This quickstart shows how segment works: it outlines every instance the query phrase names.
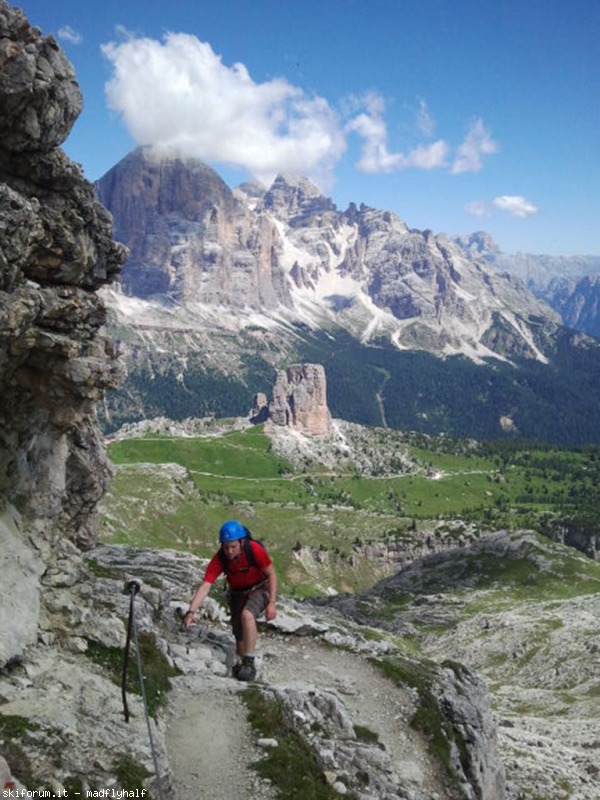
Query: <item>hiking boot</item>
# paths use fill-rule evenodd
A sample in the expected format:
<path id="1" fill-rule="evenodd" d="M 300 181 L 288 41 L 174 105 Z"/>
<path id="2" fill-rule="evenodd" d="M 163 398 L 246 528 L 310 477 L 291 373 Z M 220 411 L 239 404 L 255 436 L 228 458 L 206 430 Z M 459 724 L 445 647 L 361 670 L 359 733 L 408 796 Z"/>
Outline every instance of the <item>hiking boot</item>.
<path id="1" fill-rule="evenodd" d="M 233 673 L 236 678 L 241 681 L 253 681 L 256 677 L 256 669 L 254 661 L 254 658 L 247 657 L 243 657 L 240 664 L 236 665 L 237 669 L 234 667 Z"/>

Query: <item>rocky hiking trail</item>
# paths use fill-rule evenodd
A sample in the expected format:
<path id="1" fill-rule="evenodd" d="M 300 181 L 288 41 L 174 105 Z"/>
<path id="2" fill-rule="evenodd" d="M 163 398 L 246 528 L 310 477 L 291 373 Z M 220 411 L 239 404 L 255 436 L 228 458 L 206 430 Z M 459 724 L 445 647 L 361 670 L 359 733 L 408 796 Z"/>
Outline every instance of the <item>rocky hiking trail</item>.
<path id="1" fill-rule="evenodd" d="M 309 694 L 314 689 L 335 694 L 354 726 L 362 726 L 377 735 L 382 759 L 387 754 L 396 773 L 402 776 L 402 788 L 407 792 L 392 796 L 418 799 L 446 797 L 438 777 L 432 774 L 430 760 L 423 741 L 408 725 L 415 706 L 410 691 L 396 687 L 365 658 L 312 638 L 271 632 L 261 634 L 257 662 L 259 666 L 258 683 L 271 689 L 296 690 Z M 268 742 L 258 743 L 258 735 L 247 722 L 247 709 L 239 693 L 248 686 L 231 678 L 207 674 L 194 674 L 174 679 L 168 710 L 166 741 L 177 800 L 196 800 L 206 798 L 225 800 L 242 796 L 270 799 L 278 796 L 274 787 L 260 777 L 251 765 L 264 756 Z M 342 795 L 345 788 L 338 783 L 336 787 Z M 366 790 L 364 797 L 376 797 Z M 277 731 L 273 730 L 272 739 L 277 740 Z"/>

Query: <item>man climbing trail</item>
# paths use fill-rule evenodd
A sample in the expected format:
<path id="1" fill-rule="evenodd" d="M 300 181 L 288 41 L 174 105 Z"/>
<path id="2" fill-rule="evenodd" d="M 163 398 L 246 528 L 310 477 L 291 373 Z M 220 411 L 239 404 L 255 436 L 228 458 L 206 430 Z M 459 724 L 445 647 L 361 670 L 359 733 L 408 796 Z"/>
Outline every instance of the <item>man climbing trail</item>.
<path id="1" fill-rule="evenodd" d="M 220 547 L 209 563 L 202 581 L 195 592 L 183 621 L 187 629 L 193 624 L 196 612 L 209 593 L 215 580 L 224 572 L 228 585 L 232 628 L 236 641 L 236 650 L 240 660 L 233 668 L 233 674 L 238 680 L 251 681 L 256 678 L 255 655 L 257 635 L 256 619 L 264 612 L 266 619 L 271 620 L 277 616 L 276 605 L 277 579 L 272 561 L 263 545 L 252 538 L 249 530 L 236 520 L 229 520 L 222 525 L 219 535 Z"/>

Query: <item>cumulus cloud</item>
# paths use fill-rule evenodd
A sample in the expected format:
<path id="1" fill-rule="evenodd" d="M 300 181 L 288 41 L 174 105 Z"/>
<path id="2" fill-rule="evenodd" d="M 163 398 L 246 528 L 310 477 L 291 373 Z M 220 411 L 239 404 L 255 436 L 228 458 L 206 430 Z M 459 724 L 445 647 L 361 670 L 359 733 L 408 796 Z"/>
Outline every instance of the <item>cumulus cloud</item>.
<path id="1" fill-rule="evenodd" d="M 492 138 L 481 119 L 476 119 L 472 124 L 462 144 L 458 147 L 455 159 L 452 168 L 452 174 L 458 174 L 464 172 L 474 172 L 479 171 L 482 167 L 482 156 L 489 155 L 498 152 L 499 146 Z"/>
<path id="2" fill-rule="evenodd" d="M 391 152 L 388 148 L 388 134 L 383 115 L 385 104 L 382 97 L 374 93 L 364 97 L 366 110 L 350 121 L 347 126 L 347 131 L 356 133 L 364 139 L 360 161 L 356 164 L 358 169 L 367 173 L 391 172 L 411 167 L 430 169 L 445 166 L 449 147 L 442 139 L 427 145 L 418 145 L 407 153 Z"/>
<path id="3" fill-rule="evenodd" d="M 141 37 L 120 28 L 118 41 L 103 45 L 102 50 L 112 67 L 112 76 L 105 86 L 108 105 L 119 113 L 136 143 L 219 163 L 243 167 L 256 178 L 268 184 L 281 171 L 309 176 L 325 190 L 332 187 L 334 169 L 346 150 L 348 138 L 354 135 L 362 139 L 361 155 L 355 167 L 366 173 L 389 173 L 411 168 L 427 170 L 446 168 L 453 173 L 480 169 L 483 155 L 496 152 L 497 146 L 480 119 L 475 121 L 452 163 L 449 144 L 443 139 L 422 142 L 402 151 L 391 148 L 388 141 L 384 99 L 375 91 L 361 97 L 347 98 L 339 113 L 325 98 L 308 94 L 282 77 L 260 83 L 253 80 L 244 64 L 225 65 L 209 44 L 189 34 L 169 33 L 160 41 Z M 420 99 L 415 125 L 421 138 L 430 139 L 434 130 L 434 120 L 425 101 Z"/>
<path id="4" fill-rule="evenodd" d="M 59 28 L 58 33 L 58 37 L 61 41 L 65 41 L 69 42 L 73 44 L 79 44 L 82 42 L 83 38 L 80 33 L 75 30 L 70 26 L 66 25 Z"/>
<path id="5" fill-rule="evenodd" d="M 110 108 L 119 112 L 136 142 L 179 151 L 191 156 L 245 167 L 256 177 L 268 183 L 281 170 L 311 176 L 322 184 L 327 182 L 333 167 L 347 146 L 338 117 L 324 98 L 310 96 L 280 77 L 263 83 L 254 82 L 243 64 L 225 65 L 209 45 L 188 34 L 168 33 L 162 43 L 154 40 L 131 37 L 126 41 L 103 45 L 103 52 L 113 66 L 114 74 L 105 87 Z"/>
<path id="6" fill-rule="evenodd" d="M 526 218 L 538 213 L 538 208 L 530 201 L 519 195 L 510 196 L 509 194 L 496 197 L 493 201 L 493 205 L 497 208 L 508 213 L 511 216 L 519 218 Z"/>

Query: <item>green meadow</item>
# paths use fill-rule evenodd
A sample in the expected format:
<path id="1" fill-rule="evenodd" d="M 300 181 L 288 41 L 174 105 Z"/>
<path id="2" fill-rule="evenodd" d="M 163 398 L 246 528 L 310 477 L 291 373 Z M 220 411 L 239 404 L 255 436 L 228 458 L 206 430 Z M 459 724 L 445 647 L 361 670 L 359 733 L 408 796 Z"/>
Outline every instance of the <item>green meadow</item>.
<path id="1" fill-rule="evenodd" d="M 371 558 L 364 558 L 365 546 L 380 547 L 410 539 L 416 530 L 458 535 L 466 529 L 489 530 L 527 528 L 546 530 L 552 522 L 568 518 L 586 526 L 596 517 L 600 464 L 596 450 L 571 451 L 519 445 L 462 445 L 458 439 L 453 453 L 448 442 L 431 439 L 425 448 L 421 436 L 418 448 L 407 441 L 405 449 L 415 464 L 414 471 L 375 477 L 350 470 L 346 461 L 339 472 L 318 464 L 302 472 L 272 452 L 271 443 L 261 426 L 216 435 L 180 438 L 152 436 L 122 440 L 109 444 L 108 453 L 117 470 L 101 508 L 103 540 L 150 547 L 187 549 L 204 558 L 213 553 L 220 523 L 229 518 L 239 518 L 269 547 L 288 593 L 306 594 L 329 587 L 354 591 L 369 587 L 390 568 L 374 551 Z"/>

